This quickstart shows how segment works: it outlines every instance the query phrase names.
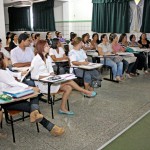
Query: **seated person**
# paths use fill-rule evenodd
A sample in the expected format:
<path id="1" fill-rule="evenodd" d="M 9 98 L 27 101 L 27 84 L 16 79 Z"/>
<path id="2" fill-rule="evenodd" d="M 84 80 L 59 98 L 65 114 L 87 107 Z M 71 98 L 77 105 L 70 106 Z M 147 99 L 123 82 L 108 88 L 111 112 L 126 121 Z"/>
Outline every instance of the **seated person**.
<path id="1" fill-rule="evenodd" d="M 30 122 L 35 123 L 33 122 L 38 122 L 46 128 L 52 135 L 57 136 L 61 135 L 64 133 L 64 129 L 55 125 L 49 121 L 40 113 L 39 104 L 38 96 L 30 99 L 30 103 L 29 101 L 20 101 L 13 103 L 11 103 L 3 105 L 3 109 L 4 108 L 8 110 L 16 110 L 25 112 L 30 113 Z M 2 94 L 2 91 L 6 89 L 6 88 L 8 89 L 11 87 L 24 87 L 24 88 L 28 87 L 28 85 L 21 83 L 16 80 L 15 80 L 14 76 L 19 76 L 22 74 L 20 73 L 16 73 L 10 72 L 10 71 L 6 69 L 6 65 L 4 61 L 4 57 L 3 53 L 0 52 L 0 94 Z M 39 91 L 39 89 L 34 87 L 35 91 Z M 0 117 L 2 117 L 2 113 L 1 115 Z M 2 118 L 1 119 L 2 121 Z"/>
<path id="2" fill-rule="evenodd" d="M 48 54 L 49 52 L 49 46 L 46 40 L 39 40 L 37 44 L 36 45 L 36 55 L 33 60 L 31 64 L 32 69 L 31 71 L 31 75 L 32 79 L 38 80 L 45 77 L 52 75 L 53 77 L 54 73 L 50 57 Z M 63 95 L 61 104 L 60 109 L 58 112 L 61 114 L 73 115 L 75 113 L 66 109 L 66 103 L 69 97 L 71 92 L 72 92 L 72 89 L 74 89 L 83 93 L 87 96 L 92 97 L 96 96 L 96 93 L 93 91 L 88 91 L 78 86 L 74 81 L 70 80 L 66 82 L 61 83 L 63 84 L 52 85 L 50 89 L 51 89 L 50 93 L 57 93 L 59 89 L 65 93 Z M 38 86 L 42 94 L 43 93 L 48 93 L 48 85 L 40 81 L 35 81 L 36 86 Z"/>
<path id="3" fill-rule="evenodd" d="M 146 62 L 146 58 L 144 54 L 143 55 L 143 51 L 142 53 L 140 52 L 136 53 L 134 53 L 135 57 L 137 57 L 137 69 L 140 70 L 144 69 L 144 73 L 147 74 L 148 73 L 147 69 L 148 69 Z M 133 52 L 131 53 L 135 52 L 131 49 L 133 48 L 128 48 L 129 44 L 129 42 L 127 40 L 127 35 L 126 34 L 122 34 L 119 39 L 119 43 L 126 49 L 126 52 Z M 134 74 L 133 72 L 133 75 L 138 75 L 138 73 Z"/>
<path id="4" fill-rule="evenodd" d="M 140 40 L 137 42 L 139 43 L 141 47 L 139 48 L 150 48 L 150 41 L 148 39 L 147 41 L 146 33 L 142 33 L 140 37 Z"/>
<path id="5" fill-rule="evenodd" d="M 142 45 L 137 42 L 136 43 L 136 38 L 134 34 L 130 35 L 130 43 L 129 41 L 128 46 L 133 47 L 142 47 Z"/>
<path id="6" fill-rule="evenodd" d="M 57 35 L 57 37 L 61 43 L 66 43 L 66 40 L 62 37 L 62 33 L 60 32 L 58 32 Z"/>
<path id="7" fill-rule="evenodd" d="M 5 60 L 7 66 L 11 64 L 10 58 L 10 54 L 7 50 L 2 47 L 2 40 L 0 38 L 0 52 L 2 52 L 4 54 Z"/>
<path id="8" fill-rule="evenodd" d="M 15 67 L 29 67 L 31 64 L 31 62 L 34 56 L 34 53 L 31 47 L 29 47 L 30 45 L 30 39 L 28 34 L 23 33 L 19 35 L 18 41 L 19 45 L 11 51 L 11 57 L 12 65 Z M 25 83 L 31 86 L 34 86 L 34 82 L 31 80 L 30 81 L 30 76 L 28 76 L 29 80 L 24 80 Z"/>
<path id="9" fill-rule="evenodd" d="M 50 49 L 49 55 L 50 55 L 52 59 L 54 72 L 60 74 L 66 74 L 64 73 L 69 72 L 69 70 L 68 66 L 69 66 L 68 62 L 68 58 L 65 53 L 63 47 L 62 49 L 61 44 L 59 40 L 60 39 L 54 38 L 56 39 L 53 39 L 52 45 Z M 58 63 L 57 61 L 62 61 L 62 62 Z M 63 62 L 64 61 L 62 60 L 66 60 L 66 62 Z M 57 64 L 55 63 L 56 61 L 57 63 Z"/>
<path id="10" fill-rule="evenodd" d="M 72 44 L 75 38 L 76 36 L 77 38 L 77 34 L 72 32 L 70 34 L 70 41 L 69 46 L 69 50 L 72 50 L 73 49 L 73 45 Z"/>
<path id="11" fill-rule="evenodd" d="M 122 76 L 123 70 L 123 65 L 122 60 L 120 61 L 115 61 L 115 57 L 109 57 L 111 58 L 106 58 L 106 62 L 104 62 L 104 59 L 101 59 L 101 63 L 111 67 L 112 69 L 113 75 L 113 79 L 119 81 L 123 80 L 123 74 Z M 106 34 L 103 34 L 101 37 L 101 42 L 98 46 L 98 51 L 99 55 L 104 56 L 110 55 L 112 54 L 112 50 L 111 46 L 108 42 L 108 39 Z"/>
<path id="12" fill-rule="evenodd" d="M 128 58 L 124 57 L 126 58 L 123 58 L 122 63 L 123 61 L 123 74 L 125 70 L 126 74 L 127 79 L 128 78 L 132 78 L 130 75 L 131 72 L 135 72 L 134 73 L 136 72 L 137 63 L 135 63 L 136 59 L 137 58 L 133 56 L 135 55 L 131 54 L 134 55 L 131 57 L 134 57 L 133 60 L 135 62 L 129 63 L 128 62 L 126 59 Z M 114 54 L 121 52 L 125 52 L 125 48 L 122 47 L 118 42 L 118 37 L 115 33 L 111 33 L 109 37 L 109 38 L 112 48 Z"/>
<path id="13" fill-rule="evenodd" d="M 46 36 L 46 40 L 49 46 L 53 45 L 52 44 L 52 33 L 51 32 L 47 32 Z"/>
<path id="14" fill-rule="evenodd" d="M 89 35 L 87 34 L 83 34 L 82 37 L 82 49 L 86 51 L 87 50 L 91 50 L 95 48 L 92 44 L 91 46 L 91 43 L 89 41 Z"/>
<path id="15" fill-rule="evenodd" d="M 12 33 L 11 38 L 11 40 L 9 44 L 9 49 L 11 50 L 18 46 L 18 35 L 14 33 Z"/>
<path id="16" fill-rule="evenodd" d="M 82 47 L 82 39 L 80 37 L 76 37 L 74 40 L 73 44 L 74 48 L 75 49 L 72 49 L 69 53 L 69 57 L 71 65 L 72 66 L 87 65 L 90 63 L 87 61 L 87 57 L 85 51 L 81 49 Z M 92 82 L 94 80 L 100 80 L 100 76 L 99 72 L 95 69 L 92 70 L 86 71 L 85 70 L 84 79 L 84 85 L 86 90 L 88 90 L 93 91 Z M 82 79 L 83 75 L 83 69 L 76 68 L 72 69 L 71 67 L 70 72 L 73 72 L 77 77 L 81 77 Z"/>

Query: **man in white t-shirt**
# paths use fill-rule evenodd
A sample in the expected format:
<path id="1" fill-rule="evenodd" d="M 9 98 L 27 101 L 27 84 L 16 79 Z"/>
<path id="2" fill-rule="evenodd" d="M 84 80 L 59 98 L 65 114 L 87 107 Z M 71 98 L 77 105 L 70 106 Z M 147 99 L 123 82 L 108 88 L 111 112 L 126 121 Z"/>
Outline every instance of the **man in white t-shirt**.
<path id="1" fill-rule="evenodd" d="M 15 67 L 27 67 L 31 65 L 31 62 L 34 57 L 34 54 L 32 48 L 28 47 L 30 46 L 30 39 L 28 35 L 29 34 L 23 33 L 19 35 L 18 40 L 19 45 L 15 48 L 11 50 L 11 57 L 12 65 Z M 34 81 L 31 79 L 30 74 L 22 81 L 25 83 L 29 85 L 30 86 L 35 86 Z"/>
<path id="2" fill-rule="evenodd" d="M 33 50 L 29 47 L 30 45 L 30 40 L 28 34 L 24 33 L 23 33 L 19 35 L 18 40 L 19 46 L 18 46 L 12 50 L 11 51 L 11 57 L 12 65 L 15 67 L 25 67 L 30 66 L 32 60 L 34 56 Z"/>

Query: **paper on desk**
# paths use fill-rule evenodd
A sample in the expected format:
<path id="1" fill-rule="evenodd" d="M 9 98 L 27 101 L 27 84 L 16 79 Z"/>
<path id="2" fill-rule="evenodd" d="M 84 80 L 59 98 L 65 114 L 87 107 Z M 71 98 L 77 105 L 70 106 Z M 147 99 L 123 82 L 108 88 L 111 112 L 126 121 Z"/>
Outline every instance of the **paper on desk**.
<path id="1" fill-rule="evenodd" d="M 12 67 L 12 70 L 15 70 L 21 72 L 29 70 L 30 67 Z"/>
<path id="2" fill-rule="evenodd" d="M 20 82 L 22 82 L 32 69 L 32 67 L 28 67 L 28 70 L 25 71 L 27 71 L 26 74 L 24 74 L 21 78 Z"/>

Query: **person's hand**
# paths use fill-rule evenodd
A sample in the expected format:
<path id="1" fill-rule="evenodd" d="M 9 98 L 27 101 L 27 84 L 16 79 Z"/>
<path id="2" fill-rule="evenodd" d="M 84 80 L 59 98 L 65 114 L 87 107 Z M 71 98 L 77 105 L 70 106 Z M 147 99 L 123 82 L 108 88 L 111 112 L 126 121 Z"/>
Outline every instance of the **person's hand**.
<path id="1" fill-rule="evenodd" d="M 81 65 L 88 65 L 90 63 L 85 61 L 81 63 L 83 64 Z"/>
<path id="2" fill-rule="evenodd" d="M 55 76 L 55 73 L 53 72 L 49 74 L 52 76 Z"/>
<path id="3" fill-rule="evenodd" d="M 28 71 L 23 71 L 22 73 L 21 71 L 21 76 L 25 75 L 25 73 L 26 75 Z"/>
<path id="4" fill-rule="evenodd" d="M 41 90 L 37 87 L 32 87 L 34 91 L 39 93 L 40 91 Z"/>
<path id="5" fill-rule="evenodd" d="M 68 57 L 66 56 L 63 57 L 64 60 L 68 60 Z"/>

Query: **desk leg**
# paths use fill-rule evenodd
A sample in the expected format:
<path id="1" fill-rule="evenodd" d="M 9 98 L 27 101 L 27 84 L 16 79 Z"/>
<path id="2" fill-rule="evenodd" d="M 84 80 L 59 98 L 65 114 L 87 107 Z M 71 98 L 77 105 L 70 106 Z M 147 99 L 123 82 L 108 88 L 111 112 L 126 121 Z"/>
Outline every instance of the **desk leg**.
<path id="1" fill-rule="evenodd" d="M 51 109 L 52 119 L 54 119 L 53 107 L 53 103 L 52 98 L 50 92 L 51 83 L 48 83 L 48 102 L 51 106 Z"/>

